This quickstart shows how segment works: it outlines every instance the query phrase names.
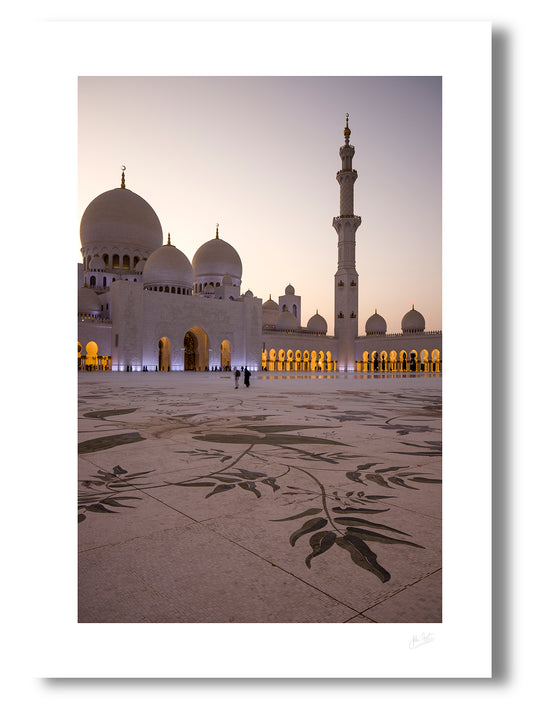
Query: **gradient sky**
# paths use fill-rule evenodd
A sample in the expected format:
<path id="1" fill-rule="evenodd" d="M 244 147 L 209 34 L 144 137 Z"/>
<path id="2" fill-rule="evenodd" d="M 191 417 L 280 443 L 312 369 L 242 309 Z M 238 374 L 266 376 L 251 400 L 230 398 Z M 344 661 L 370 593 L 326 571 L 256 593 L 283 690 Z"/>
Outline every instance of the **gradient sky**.
<path id="1" fill-rule="evenodd" d="M 242 292 L 249 289 L 264 300 L 282 295 L 289 281 L 302 297 L 302 325 L 318 310 L 328 321 L 328 334 L 334 334 L 334 276 L 337 265 L 337 236 L 331 222 L 339 212 L 339 187 L 336 180 L 346 112 L 350 113 L 351 143 L 355 146 L 354 168 L 359 172 L 355 187 L 355 212 L 363 219 L 356 236 L 356 267 L 359 274 L 359 334 L 364 334 L 364 324 L 375 309 L 386 319 L 389 332 L 399 332 L 402 316 L 414 305 L 425 317 L 427 330 L 441 329 L 441 138 L 441 77 L 213 77 L 83 77 L 79 79 L 79 219 L 90 201 L 103 191 L 120 186 L 121 164 L 126 165 L 126 186 L 147 200 L 158 214 L 165 235 L 170 231 L 172 243 L 191 259 L 199 246 L 214 236 L 217 221 L 220 237 L 236 247 L 243 264 Z"/>

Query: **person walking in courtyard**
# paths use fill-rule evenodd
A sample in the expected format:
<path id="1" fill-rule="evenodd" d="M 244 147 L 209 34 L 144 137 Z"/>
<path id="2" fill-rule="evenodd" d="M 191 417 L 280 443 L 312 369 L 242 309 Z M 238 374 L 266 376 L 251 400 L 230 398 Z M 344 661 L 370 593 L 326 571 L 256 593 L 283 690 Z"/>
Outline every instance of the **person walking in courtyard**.
<path id="1" fill-rule="evenodd" d="M 237 367 L 234 367 L 235 386 L 235 389 L 238 389 L 239 384 L 240 372 Z"/>
<path id="2" fill-rule="evenodd" d="M 250 386 L 250 380 L 251 372 L 245 366 L 244 371 L 244 383 L 247 388 Z"/>

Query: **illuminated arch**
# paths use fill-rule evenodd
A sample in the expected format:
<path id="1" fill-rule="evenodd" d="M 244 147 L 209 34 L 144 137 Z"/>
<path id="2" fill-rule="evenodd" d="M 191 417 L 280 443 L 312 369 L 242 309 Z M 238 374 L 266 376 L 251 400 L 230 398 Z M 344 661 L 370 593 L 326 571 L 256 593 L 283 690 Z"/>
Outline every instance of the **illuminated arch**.
<path id="1" fill-rule="evenodd" d="M 220 347 L 220 365 L 223 370 L 231 369 L 231 346 L 229 340 L 223 340 Z"/>
<path id="2" fill-rule="evenodd" d="M 285 351 L 284 349 L 280 349 L 279 351 L 278 349 L 278 371 L 284 371 L 285 367 Z"/>
<path id="3" fill-rule="evenodd" d="M 363 371 L 368 373 L 369 369 L 369 353 L 368 351 L 364 351 L 362 356 L 363 362 Z"/>
<path id="4" fill-rule="evenodd" d="M 438 349 L 435 349 L 431 351 L 432 369 L 434 371 L 441 371 L 441 365 L 440 352 Z"/>
<path id="5" fill-rule="evenodd" d="M 310 366 L 311 371 L 317 371 L 318 367 L 317 360 L 317 353 L 314 349 L 311 353 L 311 357 Z"/>
<path id="6" fill-rule="evenodd" d="M 294 355 L 293 350 L 289 349 L 287 352 L 287 362 L 286 367 L 287 371 L 293 371 L 294 369 Z"/>
<path id="7" fill-rule="evenodd" d="M 87 343 L 85 350 L 86 354 L 86 368 L 92 369 L 97 368 L 98 364 L 98 347 L 97 342 L 91 341 Z"/>
<path id="8" fill-rule="evenodd" d="M 275 371 L 277 358 L 276 351 L 274 348 L 271 348 L 269 354 L 268 370 L 271 371 Z"/>
<path id="9" fill-rule="evenodd" d="M 186 333 L 184 339 L 184 369 L 188 371 L 196 370 L 197 371 L 209 370 L 209 343 L 207 334 L 203 329 L 198 326 L 193 326 Z"/>
<path id="10" fill-rule="evenodd" d="M 158 369 L 161 371 L 170 371 L 170 342 L 167 337 L 163 337 L 159 339 L 158 346 Z"/>
<path id="11" fill-rule="evenodd" d="M 332 357 L 331 353 L 329 350 L 326 354 L 326 365 L 327 371 L 333 371 L 333 365 L 331 357 Z"/>
<path id="12" fill-rule="evenodd" d="M 296 350 L 295 357 L 296 360 L 295 365 L 296 371 L 301 371 L 302 369 L 302 354 L 301 350 Z"/>

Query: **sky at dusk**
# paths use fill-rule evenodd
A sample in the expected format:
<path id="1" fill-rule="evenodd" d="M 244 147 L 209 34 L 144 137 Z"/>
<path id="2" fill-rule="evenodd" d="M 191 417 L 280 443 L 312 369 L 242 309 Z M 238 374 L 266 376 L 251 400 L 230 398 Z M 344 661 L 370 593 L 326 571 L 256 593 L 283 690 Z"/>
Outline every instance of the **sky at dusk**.
<path id="1" fill-rule="evenodd" d="M 302 325 L 318 310 L 328 321 L 328 333 L 333 335 L 334 277 L 337 265 L 337 236 L 331 221 L 339 212 L 339 186 L 336 180 L 346 112 L 350 113 L 351 142 L 355 148 L 353 167 L 359 172 L 355 187 L 355 213 L 363 219 L 356 235 L 356 267 L 359 274 L 359 334 L 364 334 L 364 324 L 375 309 L 386 319 L 389 332 L 399 332 L 402 316 L 414 305 L 425 317 L 427 330 L 441 329 L 441 139 L 441 77 L 245 77 L 83 77 L 79 79 L 79 220 L 90 201 L 102 192 L 120 186 L 121 164 L 126 166 L 126 186 L 147 200 L 159 216 L 165 238 L 170 231 L 172 243 L 191 260 L 198 247 L 214 236 L 217 222 L 220 236 L 237 249 L 243 264 L 242 292 L 248 289 L 264 300 L 280 296 L 289 282 L 302 298 Z"/>

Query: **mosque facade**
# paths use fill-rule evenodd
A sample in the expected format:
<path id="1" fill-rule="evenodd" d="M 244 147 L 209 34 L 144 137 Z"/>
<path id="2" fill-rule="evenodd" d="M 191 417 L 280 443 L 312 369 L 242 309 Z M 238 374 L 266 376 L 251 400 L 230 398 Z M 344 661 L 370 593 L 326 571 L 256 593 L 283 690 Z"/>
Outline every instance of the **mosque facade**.
<path id="1" fill-rule="evenodd" d="M 165 244 L 159 216 L 143 198 L 126 188 L 123 169 L 120 187 L 102 193 L 87 206 L 80 224 L 82 262 L 78 266 L 78 367 L 80 371 L 102 370 L 127 371 L 206 371 L 247 367 L 253 371 L 407 371 L 440 372 L 442 363 L 442 336 L 440 331 L 426 332 L 424 316 L 413 307 L 401 320 L 402 334 L 387 334 L 387 322 L 377 311 L 366 321 L 364 334 L 359 330 L 358 311 L 359 282 L 355 257 L 356 233 L 362 219 L 354 213 L 354 190 L 357 173 L 351 166 L 354 154 L 347 115 L 343 144 L 340 149 L 341 169 L 336 173 L 340 189 L 340 211 L 332 223 L 338 238 L 338 267 L 334 276 L 335 322 L 333 334 L 328 334 L 327 321 L 317 312 L 302 326 L 300 297 L 290 283 L 280 297 L 263 301 L 250 291 L 241 292 L 243 266 L 237 250 L 219 236 L 218 224 L 214 238 L 201 245 L 191 261 L 168 238 Z"/>

